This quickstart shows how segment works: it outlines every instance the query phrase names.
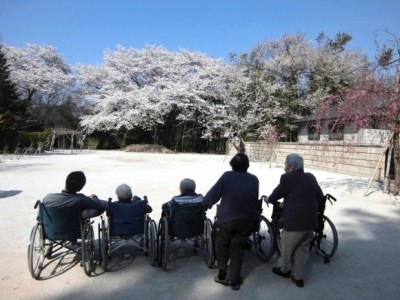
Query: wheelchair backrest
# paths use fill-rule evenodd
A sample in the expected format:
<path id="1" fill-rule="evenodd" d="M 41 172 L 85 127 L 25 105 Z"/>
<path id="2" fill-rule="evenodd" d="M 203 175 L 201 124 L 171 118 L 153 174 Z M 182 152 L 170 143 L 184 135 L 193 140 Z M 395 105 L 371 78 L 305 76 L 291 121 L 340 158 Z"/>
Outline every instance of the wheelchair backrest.
<path id="1" fill-rule="evenodd" d="M 171 224 L 170 228 L 172 237 L 185 238 L 190 238 L 200 236 L 203 234 L 204 230 L 205 209 L 202 203 L 196 204 L 189 204 L 191 205 L 174 203 L 171 206 Z"/>
<path id="2" fill-rule="evenodd" d="M 43 227 L 44 239 L 55 240 L 66 240 L 81 239 L 81 209 L 78 207 L 49 207 L 44 205 L 40 202 L 39 209 L 39 218 L 41 223 Z"/>
<path id="3" fill-rule="evenodd" d="M 107 214 L 109 217 L 110 236 L 132 236 L 144 233 L 144 223 L 148 202 L 144 200 L 138 203 L 131 203 L 109 202 L 107 210 Z"/>

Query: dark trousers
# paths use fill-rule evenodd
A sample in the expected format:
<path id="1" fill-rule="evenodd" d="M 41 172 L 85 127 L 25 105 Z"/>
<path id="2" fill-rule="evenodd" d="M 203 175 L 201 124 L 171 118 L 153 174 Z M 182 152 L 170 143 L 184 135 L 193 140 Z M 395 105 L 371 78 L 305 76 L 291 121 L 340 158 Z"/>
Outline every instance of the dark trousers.
<path id="1" fill-rule="evenodd" d="M 230 260 L 230 279 L 233 285 L 240 284 L 241 278 L 241 271 L 244 255 L 247 245 L 247 241 L 251 233 L 256 229 L 257 221 L 254 220 L 243 219 L 239 220 L 231 221 L 223 223 L 217 225 L 216 250 L 216 257 L 219 270 L 226 271 L 229 258 Z"/>

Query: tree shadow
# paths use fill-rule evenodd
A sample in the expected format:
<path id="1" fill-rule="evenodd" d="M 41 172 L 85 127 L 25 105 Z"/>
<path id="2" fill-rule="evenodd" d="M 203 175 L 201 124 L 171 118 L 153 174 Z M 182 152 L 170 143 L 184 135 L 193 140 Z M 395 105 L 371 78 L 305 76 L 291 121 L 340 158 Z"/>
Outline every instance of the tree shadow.
<path id="1" fill-rule="evenodd" d="M 7 191 L 0 191 L 0 198 L 4 198 L 11 197 L 17 195 L 23 191 L 21 190 L 11 190 Z"/>
<path id="2" fill-rule="evenodd" d="M 331 188 L 333 189 L 346 187 L 345 192 L 352 192 L 355 190 L 361 190 L 367 187 L 368 185 L 368 181 L 367 179 L 363 179 L 359 178 L 361 179 L 345 179 L 335 180 L 329 179 L 326 181 L 322 181 L 319 183 L 322 189 L 327 188 Z"/>

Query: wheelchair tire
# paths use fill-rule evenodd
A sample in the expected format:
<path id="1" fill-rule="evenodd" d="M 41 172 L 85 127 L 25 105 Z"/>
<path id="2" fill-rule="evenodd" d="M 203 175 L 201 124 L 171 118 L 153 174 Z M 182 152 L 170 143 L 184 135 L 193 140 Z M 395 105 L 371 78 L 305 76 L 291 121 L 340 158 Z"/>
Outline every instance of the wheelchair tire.
<path id="1" fill-rule="evenodd" d="M 261 260 L 265 261 L 265 262 L 269 260 L 272 256 L 274 252 L 274 238 L 273 229 L 271 224 L 269 220 L 263 216 L 260 216 L 258 231 L 253 234 L 253 241 L 257 254 Z"/>
<path id="2" fill-rule="evenodd" d="M 93 268 L 94 262 L 94 237 L 93 228 L 89 220 L 84 222 L 82 236 L 82 260 L 84 271 L 87 276 L 90 276 L 91 273 Z"/>
<path id="3" fill-rule="evenodd" d="M 39 276 L 42 269 L 45 256 L 45 242 L 43 238 L 42 227 L 40 224 L 36 224 L 33 228 L 31 232 L 30 239 L 28 247 L 28 267 L 31 275 L 33 279 L 38 279 Z"/>
<path id="4" fill-rule="evenodd" d="M 215 262 L 214 252 L 213 248 L 212 229 L 212 223 L 210 219 L 206 218 L 204 221 L 204 230 L 203 235 L 201 239 L 201 245 L 203 257 L 204 262 L 205 261 L 206 265 L 208 268 L 212 268 Z"/>
<path id="5" fill-rule="evenodd" d="M 161 267 L 164 271 L 167 269 L 168 259 L 168 251 L 169 241 L 168 222 L 169 222 L 167 217 L 163 217 L 160 221 L 159 226 L 159 263 Z"/>
<path id="6" fill-rule="evenodd" d="M 324 263 L 328 263 L 332 257 L 333 257 L 337 250 L 338 244 L 338 236 L 337 231 L 333 223 L 327 216 L 323 215 L 322 218 L 323 228 L 322 233 L 314 232 L 314 237 L 311 243 L 310 248 L 316 253 L 320 256 L 324 258 Z"/>
<path id="7" fill-rule="evenodd" d="M 99 250 L 100 248 L 101 267 L 105 273 L 106 271 L 107 273 L 107 267 L 109 258 L 108 249 L 109 242 L 108 239 L 107 229 L 105 225 L 105 221 L 103 219 L 101 222 L 101 227 L 99 231 L 102 233 L 98 235 L 102 237 L 100 239 L 100 245 Z"/>
<path id="8" fill-rule="evenodd" d="M 150 219 L 147 223 L 147 232 L 146 230 L 147 235 L 146 238 L 147 244 L 146 249 L 147 247 L 147 253 L 148 259 L 151 265 L 155 266 L 157 262 L 158 251 L 157 244 L 157 228 L 156 224 L 154 220 Z"/>

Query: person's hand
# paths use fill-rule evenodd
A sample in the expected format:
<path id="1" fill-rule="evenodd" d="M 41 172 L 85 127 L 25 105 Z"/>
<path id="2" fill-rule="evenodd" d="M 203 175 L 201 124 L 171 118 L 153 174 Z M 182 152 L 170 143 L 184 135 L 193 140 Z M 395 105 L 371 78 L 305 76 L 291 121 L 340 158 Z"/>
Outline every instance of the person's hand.
<path id="1" fill-rule="evenodd" d="M 88 197 L 93 200 L 93 199 L 97 199 L 98 198 L 97 195 L 93 194 L 92 194 Z"/>
<path id="2" fill-rule="evenodd" d="M 262 196 L 263 201 L 267 204 L 269 204 L 269 197 L 265 195 Z"/>

